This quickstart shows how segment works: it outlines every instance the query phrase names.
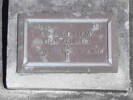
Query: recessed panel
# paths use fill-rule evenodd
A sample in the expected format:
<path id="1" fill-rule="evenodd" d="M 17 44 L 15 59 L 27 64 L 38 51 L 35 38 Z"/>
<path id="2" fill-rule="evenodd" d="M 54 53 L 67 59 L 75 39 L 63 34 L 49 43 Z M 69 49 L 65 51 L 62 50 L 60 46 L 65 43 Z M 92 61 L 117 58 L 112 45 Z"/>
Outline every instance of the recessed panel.
<path id="1" fill-rule="evenodd" d="M 38 72 L 85 72 L 92 69 L 93 70 L 92 72 L 101 72 L 99 71 L 94 71 L 95 69 L 103 69 L 103 71 L 111 67 L 112 67 L 112 57 L 111 28 L 111 22 L 109 18 L 107 17 L 97 17 L 87 18 L 83 17 L 79 18 L 69 17 L 60 17 L 58 18 L 57 16 L 50 18 L 44 15 L 39 15 L 41 16 L 20 16 L 19 22 L 18 25 L 18 32 L 20 32 L 18 41 L 21 46 L 21 48 L 20 49 L 18 45 L 18 69 L 28 70 Z"/>

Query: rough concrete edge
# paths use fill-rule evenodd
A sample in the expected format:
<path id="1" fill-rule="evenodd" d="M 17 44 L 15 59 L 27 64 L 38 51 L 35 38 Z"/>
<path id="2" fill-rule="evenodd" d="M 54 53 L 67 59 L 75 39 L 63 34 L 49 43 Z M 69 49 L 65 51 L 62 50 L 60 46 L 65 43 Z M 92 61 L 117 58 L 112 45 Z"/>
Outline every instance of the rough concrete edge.
<path id="1" fill-rule="evenodd" d="M 15 100 L 22 99 L 29 100 L 35 98 L 40 98 L 39 100 L 42 98 L 45 99 L 49 100 L 49 99 L 51 100 L 59 98 L 58 100 L 68 99 L 67 98 L 67 97 L 73 99 L 73 98 L 77 98 L 81 100 L 80 97 L 83 97 L 96 95 L 99 96 L 94 98 L 97 100 L 100 100 L 103 96 L 109 99 L 109 98 L 116 97 L 119 99 L 122 98 L 126 97 L 126 100 L 130 100 L 133 99 L 133 91 L 131 86 L 128 92 L 121 93 L 117 92 L 118 93 L 114 92 L 110 92 L 104 91 L 106 92 L 102 91 L 97 92 L 93 91 L 95 92 L 79 91 L 81 92 L 77 91 L 41 91 L 37 90 L 39 91 L 29 90 L 9 90 L 5 89 L 2 83 L 2 75 L 0 77 L 1 81 L 0 88 L 0 99 L 2 100 L 6 100 L 8 99 L 13 100 L 17 99 Z M 131 28 L 133 29 L 132 27 L 133 21 L 133 13 L 132 14 L 130 10 L 130 15 L 132 19 L 130 19 L 130 28 Z M 2 10 L 2 0 L 0 0 L 0 10 Z M 2 34 L 2 29 L 1 24 L 3 23 L 0 23 L 0 30 Z M 130 7 L 131 5 L 132 3 L 133 5 L 133 1 L 131 0 L 130 1 Z M 0 67 L 1 65 L 1 70 L 0 70 L 2 74 L 2 64 L 1 62 L 0 65 L 1 63 Z M 0 22 L 2 22 L 2 19 L 0 19 Z M 133 31 L 130 29 L 130 33 L 131 32 Z M 85 98 L 82 99 L 85 100 Z M 2 40 L 0 43 L 1 44 Z M 132 56 L 131 59 L 132 61 Z M 131 6 L 130 9 L 131 10 Z M 133 8 L 132 10 L 133 12 Z M 100 98 L 98 99 L 96 98 Z"/>

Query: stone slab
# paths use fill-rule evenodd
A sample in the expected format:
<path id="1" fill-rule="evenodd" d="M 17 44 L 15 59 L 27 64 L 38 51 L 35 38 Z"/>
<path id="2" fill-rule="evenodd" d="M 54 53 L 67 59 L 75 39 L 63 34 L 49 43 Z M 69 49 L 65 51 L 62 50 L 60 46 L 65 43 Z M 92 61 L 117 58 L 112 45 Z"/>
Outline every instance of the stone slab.
<path id="1" fill-rule="evenodd" d="M 44 89 L 75 90 L 92 90 L 90 89 L 97 90 L 123 90 L 127 91 L 128 90 L 130 85 L 129 70 L 129 30 L 128 26 L 129 20 L 129 3 L 128 1 L 120 0 L 110 0 L 112 1 L 106 0 L 96 2 L 96 0 L 83 0 L 65 1 L 57 0 L 58 2 L 53 1 L 55 0 L 49 1 L 45 0 L 47 1 L 38 0 L 38 1 L 33 0 L 29 1 L 23 0 L 22 1 L 18 3 L 17 1 L 11 2 L 10 1 L 9 10 L 9 14 L 8 35 L 8 51 L 7 72 L 7 87 L 10 89 L 41 89 L 39 88 Z M 114 34 L 116 35 L 118 42 L 118 51 L 119 49 L 118 58 L 118 71 L 115 73 L 96 73 L 98 74 L 92 73 L 73 73 L 69 74 L 61 73 L 31 73 L 26 73 L 28 74 L 22 73 L 18 73 L 16 72 L 17 68 L 17 34 L 19 34 L 17 30 L 18 14 L 23 13 L 32 14 L 36 12 L 43 13 L 68 13 L 68 12 L 72 14 L 76 17 L 78 17 L 84 15 L 89 16 L 93 14 L 98 14 L 100 13 L 101 15 L 110 14 L 114 17 L 112 17 L 115 21 L 115 32 Z M 19 9 L 15 9 L 14 6 L 15 5 L 19 6 Z M 27 5 L 21 5 L 21 3 L 25 3 Z M 39 5 L 41 6 L 36 6 Z"/>
<path id="2" fill-rule="evenodd" d="M 68 100 L 66 99 L 73 100 L 73 99 L 80 100 L 132 100 L 133 98 L 133 93 L 132 91 L 128 91 L 128 93 L 122 94 L 121 95 L 117 92 L 118 93 L 114 92 L 108 93 L 110 91 L 99 91 L 95 92 L 87 91 L 89 92 L 85 91 L 68 91 L 70 92 L 64 91 L 64 93 L 60 91 L 56 92 L 58 91 L 51 91 L 53 92 L 46 91 L 48 92 L 44 91 L 30 90 L 8 90 L 4 88 L 3 89 L 2 80 L 2 62 L 0 65 L 1 67 L 0 72 L 1 70 L 0 79 L 1 77 L 0 81 L 1 85 L 0 83 L 0 99 L 3 100 L 8 100 L 6 99 L 11 100 L 45 100 L 43 99 L 50 100 Z M 133 1 L 131 0 L 130 1 L 130 28 L 130 32 L 132 32 L 133 26 L 132 28 L 133 18 L 133 8 L 132 10 Z M 132 48 L 131 50 L 133 42 L 132 41 L 132 36 L 133 38 L 132 34 L 130 34 L 130 39 L 131 43 L 130 41 L 131 46 L 130 49 L 131 52 L 130 57 L 131 55 L 130 72 L 131 76 L 133 75 L 132 68 Z M 0 0 L 0 4 L 2 5 L 2 0 Z M 0 23 L 2 24 L 2 19 L 0 19 Z M 1 7 L 0 6 L 0 11 L 1 9 L 2 7 Z M 3 30 L 1 29 L 0 29 L 1 31 Z M 11 1 L 14 2 L 13 0 Z M 131 79 L 132 81 L 132 76 Z M 2 42 L 1 40 L 0 42 Z M 1 14 L 1 11 L 0 12 Z"/>

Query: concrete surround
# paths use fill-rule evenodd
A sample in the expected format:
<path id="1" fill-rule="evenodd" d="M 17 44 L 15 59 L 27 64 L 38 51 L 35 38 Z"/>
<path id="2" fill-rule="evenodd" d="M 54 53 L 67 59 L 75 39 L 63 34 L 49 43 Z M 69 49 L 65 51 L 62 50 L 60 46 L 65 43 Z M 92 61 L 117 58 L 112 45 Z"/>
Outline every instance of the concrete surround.
<path id="1" fill-rule="evenodd" d="M 14 72 L 16 68 L 16 48 L 17 44 L 16 40 L 17 40 L 16 36 L 17 34 L 16 29 L 17 17 L 17 13 L 25 13 L 34 11 L 39 12 L 45 12 L 45 13 L 49 11 L 52 12 L 71 12 L 70 8 L 71 9 L 75 10 L 73 11 L 84 9 L 84 11 L 88 10 L 85 6 L 85 8 L 78 8 L 77 9 L 78 4 L 74 4 L 79 0 L 64 1 L 66 2 L 64 3 L 60 0 L 56 0 L 59 2 L 56 2 L 53 0 L 50 1 L 46 0 L 45 1 L 41 0 L 35 1 L 37 0 L 28 0 L 30 1 L 24 0 L 19 1 L 17 0 L 9 0 L 9 14 L 8 45 L 8 54 L 7 77 L 11 78 L 7 78 L 7 85 L 11 88 L 17 88 L 21 87 L 21 89 L 16 90 L 18 89 L 13 90 L 7 89 L 4 88 L 2 82 L 2 74 L 0 74 L 1 83 L 0 88 L 0 99 L 3 100 L 57 100 L 109 100 L 131 100 L 133 99 L 132 84 L 129 84 L 130 80 L 129 79 L 129 71 L 128 67 L 124 67 L 130 65 L 131 76 L 131 81 L 132 79 L 132 47 L 131 45 L 130 50 L 131 52 L 129 57 L 129 38 L 128 37 L 132 38 L 132 34 L 130 36 L 128 33 L 128 23 L 129 23 L 131 30 L 132 28 L 132 15 L 133 15 L 132 11 L 133 11 L 131 6 L 130 13 L 128 11 L 128 0 L 103 0 L 105 1 L 107 6 L 100 4 L 100 2 L 94 2 L 97 0 L 91 0 L 89 1 L 94 1 L 89 4 L 88 3 L 88 7 L 92 7 L 91 3 L 94 4 L 92 10 L 97 11 L 102 9 L 104 9 L 100 7 L 104 7 L 105 11 L 113 13 L 117 15 L 118 14 L 119 29 L 118 34 L 119 32 L 119 40 L 120 58 L 119 69 L 118 74 L 113 74 L 105 76 L 108 79 L 114 77 L 116 77 L 110 81 L 104 80 L 104 74 L 100 74 L 99 78 L 103 80 L 101 84 L 97 83 L 95 86 L 90 85 L 90 83 L 88 84 L 84 84 L 80 83 L 77 85 L 74 84 L 80 80 L 73 81 L 70 85 L 64 85 L 58 84 L 54 85 L 55 83 L 51 81 L 50 80 L 51 84 L 50 86 L 49 82 L 44 85 L 39 83 L 39 85 L 35 88 L 39 88 L 43 86 L 46 88 L 49 86 L 53 88 L 57 87 L 69 87 L 69 89 L 84 89 L 88 88 L 89 89 L 94 89 L 90 91 L 82 91 L 75 91 L 61 90 L 63 91 L 55 90 L 57 91 L 43 89 L 39 90 L 28 90 L 30 89 L 22 90 L 27 87 L 32 88 L 33 88 L 36 83 L 32 84 L 32 85 L 27 82 L 23 83 L 25 79 L 29 80 L 30 74 L 26 74 L 26 76 L 23 74 L 15 75 L 14 73 Z M 42 73 L 41 75 L 36 75 L 32 74 L 32 78 L 33 77 L 39 81 L 38 76 L 42 78 L 39 79 L 46 79 L 46 77 L 42 77 Z M 83 77 L 81 78 L 85 80 L 85 82 L 88 75 L 82 74 L 82 76 L 75 76 L 78 78 Z M 87 0 L 83 0 L 83 2 L 79 2 L 84 5 L 87 3 Z M 64 75 L 62 75 L 61 81 L 65 80 L 64 79 Z M 72 5 L 77 5 L 75 8 L 71 8 Z M 129 22 L 128 22 L 129 18 L 128 20 L 129 13 L 131 18 Z M 132 0 L 130 0 L 129 4 L 133 4 Z M 21 81 L 20 76 L 25 77 Z M 22 82 L 16 85 L 16 81 Z M 2 59 L 1 61 L 1 72 L 2 70 Z M 52 80 L 53 80 L 52 76 L 48 75 L 51 79 Z M 94 80 L 95 78 L 96 76 L 92 74 Z M 130 41 L 130 46 L 133 42 L 133 41 Z M 129 58 L 131 58 L 130 63 L 128 61 Z M 2 0 L 0 2 L 1 6 L 0 7 L 2 6 Z M 2 28 L 0 24 L 0 26 L 0 31 Z M 30 82 L 36 82 L 34 81 L 30 80 Z M 77 15 L 80 12 L 76 12 Z M 130 29 L 130 33 L 132 33 L 132 29 L 131 31 Z M 16 76 L 14 77 L 10 77 L 14 75 Z M 71 77 L 71 80 L 75 79 Z M 110 84 L 110 82 L 114 83 L 114 84 Z M 96 89 L 101 89 L 99 90 L 94 90 Z M 126 90 L 128 92 L 123 92 Z M 103 83 L 105 84 L 103 86 L 102 83 Z M 118 84 L 118 85 L 115 86 L 115 84 Z M 70 78 L 71 74 L 70 76 L 67 78 Z M 38 5 L 40 6 L 35 6 Z M 71 6 L 66 6 L 69 5 Z M 16 79 L 18 80 L 13 80 Z M 78 87 L 81 86 L 80 88 Z"/>

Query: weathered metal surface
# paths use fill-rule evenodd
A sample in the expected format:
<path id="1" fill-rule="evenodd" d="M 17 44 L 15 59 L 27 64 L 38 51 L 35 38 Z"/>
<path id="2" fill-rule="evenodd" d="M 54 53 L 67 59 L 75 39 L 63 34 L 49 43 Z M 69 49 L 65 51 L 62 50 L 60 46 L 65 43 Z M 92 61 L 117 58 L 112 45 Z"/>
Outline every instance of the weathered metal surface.
<path id="1" fill-rule="evenodd" d="M 18 71 L 21 72 L 24 70 L 27 70 L 23 72 L 30 71 L 30 67 L 31 69 L 32 67 L 32 72 L 88 72 L 87 68 L 89 68 L 91 73 L 91 66 L 93 70 L 92 72 L 117 72 L 116 70 L 118 65 L 115 63 L 117 63 L 117 59 L 112 57 L 112 55 L 117 55 L 117 52 L 113 52 L 115 54 L 112 54 L 112 50 L 116 49 L 114 44 L 117 44 L 117 41 L 112 42 L 112 38 L 115 38 L 112 33 L 116 31 L 112 31 L 112 26 L 113 20 L 111 20 L 111 16 L 102 16 L 98 15 L 92 16 L 81 16 L 77 18 L 75 18 L 75 16 L 67 14 L 54 14 L 40 13 L 42 14 L 23 15 L 25 14 L 19 15 L 18 20 Z M 112 62 L 112 58 L 114 62 Z M 100 71 L 97 70 L 100 69 Z"/>

